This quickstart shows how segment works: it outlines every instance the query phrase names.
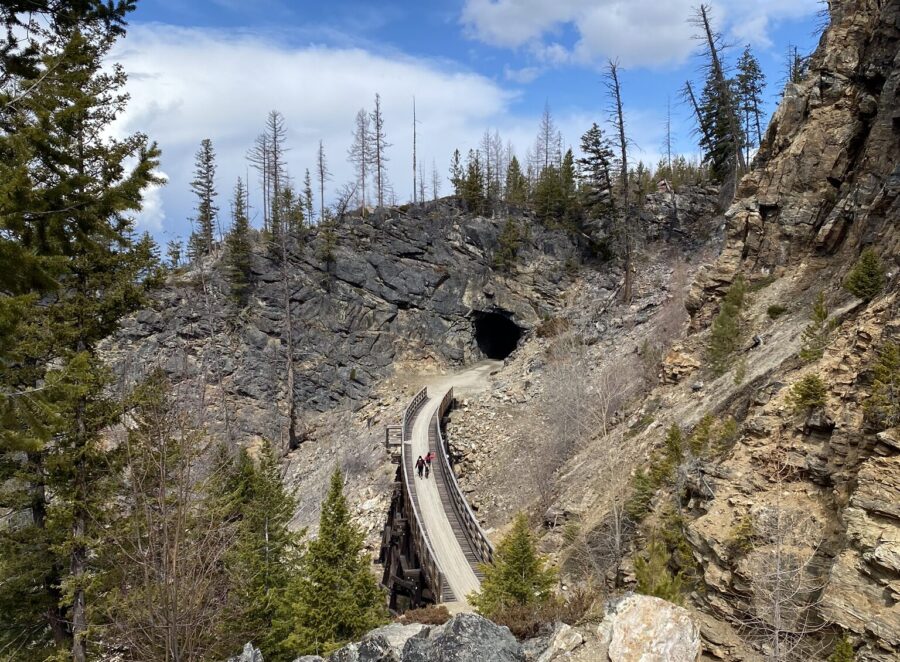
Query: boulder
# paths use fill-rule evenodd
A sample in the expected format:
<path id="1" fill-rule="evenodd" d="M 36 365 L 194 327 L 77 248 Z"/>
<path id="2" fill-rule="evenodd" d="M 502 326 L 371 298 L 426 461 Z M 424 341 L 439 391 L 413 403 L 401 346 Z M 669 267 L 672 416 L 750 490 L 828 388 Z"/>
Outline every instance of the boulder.
<path id="1" fill-rule="evenodd" d="M 610 605 L 608 613 L 599 627 L 598 635 L 608 641 L 608 661 L 613 662 L 694 662 L 700 658 L 702 647 L 699 629 L 686 609 L 652 596 L 632 594 Z"/>
<path id="2" fill-rule="evenodd" d="M 328 662 L 400 662 L 404 646 L 409 639 L 428 627 L 419 623 L 406 625 L 394 623 L 372 631 L 365 635 L 360 642 L 348 644 L 331 655 Z"/>
<path id="3" fill-rule="evenodd" d="M 229 658 L 229 662 L 264 662 L 263 656 L 260 650 L 254 647 L 251 643 L 246 643 L 242 652 L 239 656 Z"/>
<path id="4" fill-rule="evenodd" d="M 409 639 L 404 646 L 402 657 L 403 662 L 524 662 L 525 658 L 520 646 L 508 628 L 499 626 L 476 614 L 463 613 L 455 616 L 443 625 L 423 631 Z"/>
<path id="5" fill-rule="evenodd" d="M 537 662 L 552 662 L 556 660 L 564 659 L 570 653 L 579 647 L 584 643 L 584 637 L 576 630 L 570 626 L 564 623 L 559 623 L 550 639 L 548 647 L 544 651 L 537 659 Z"/>

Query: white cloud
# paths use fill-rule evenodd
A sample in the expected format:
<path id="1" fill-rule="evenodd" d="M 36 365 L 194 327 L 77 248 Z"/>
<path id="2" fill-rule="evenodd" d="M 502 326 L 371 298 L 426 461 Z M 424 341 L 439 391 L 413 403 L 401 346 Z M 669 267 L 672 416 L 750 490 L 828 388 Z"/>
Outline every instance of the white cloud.
<path id="1" fill-rule="evenodd" d="M 543 69 L 539 67 L 527 67 L 516 69 L 506 66 L 504 69 L 504 76 L 506 79 L 519 84 L 528 84 L 534 81 L 543 73 Z"/>
<path id="2" fill-rule="evenodd" d="M 466 0 L 461 19 L 470 36 L 491 45 L 510 48 L 526 47 L 542 62 L 560 64 L 575 61 L 590 65 L 617 57 L 625 67 L 649 67 L 678 66 L 688 58 L 697 45 L 690 37 L 696 31 L 688 22 L 697 4 L 696 0 L 562 0 Z M 811 16 L 818 8 L 818 0 L 719 0 L 711 4 L 716 22 L 729 38 L 763 47 L 771 47 L 769 33 L 774 22 Z M 567 48 L 558 43 L 558 35 L 564 27 L 572 27 L 578 36 L 576 42 Z"/>
<path id="3" fill-rule="evenodd" d="M 164 189 L 164 185 L 152 185 L 142 190 L 142 207 L 135 219 L 135 226 L 138 231 L 149 231 L 152 235 L 162 231 L 166 217 L 162 194 Z M 164 181 L 168 181 L 168 174 L 158 170 L 157 175 Z"/>
<path id="4" fill-rule="evenodd" d="M 228 210 L 228 196 L 237 177 L 247 175 L 245 153 L 262 129 L 267 112 L 274 107 L 284 114 L 288 128 L 289 168 L 295 180 L 302 180 L 304 168 L 313 168 L 318 141 L 323 139 L 333 179 L 330 190 L 353 177 L 346 159 L 354 116 L 360 107 L 370 108 L 376 91 L 381 94 L 390 149 L 390 171 L 399 200 L 408 199 L 411 188 L 412 96 L 416 96 L 419 131 L 419 155 L 430 169 L 433 157 L 443 175 L 451 151 L 469 142 L 497 118 L 506 115 L 514 95 L 486 77 L 452 68 L 445 63 L 376 54 L 362 50 L 314 46 L 294 47 L 252 34 L 234 34 L 153 24 L 131 26 L 126 38 L 113 55 L 129 74 L 130 103 L 117 128 L 121 131 L 144 131 L 162 147 L 162 167 L 171 177 L 165 189 L 147 191 L 145 212 L 140 217 L 141 227 L 185 235 L 192 203 L 189 188 L 194 155 L 202 138 L 211 138 L 217 153 L 219 207 Z M 253 180 L 252 196 L 259 197 Z"/>

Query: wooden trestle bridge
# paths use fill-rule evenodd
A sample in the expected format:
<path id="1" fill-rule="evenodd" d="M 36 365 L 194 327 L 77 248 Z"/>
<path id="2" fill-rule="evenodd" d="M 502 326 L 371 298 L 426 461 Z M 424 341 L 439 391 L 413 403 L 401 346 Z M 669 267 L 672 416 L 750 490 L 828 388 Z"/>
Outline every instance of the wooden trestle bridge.
<path id="1" fill-rule="evenodd" d="M 433 603 L 446 603 L 454 611 L 469 610 L 467 596 L 480 588 L 481 575 L 478 564 L 493 562 L 493 549 L 461 490 L 450 463 L 447 443 L 441 429 L 441 421 L 453 402 L 453 388 L 431 394 L 424 387 L 414 397 L 405 410 L 401 424 L 387 427 L 385 444 L 399 467 L 390 511 L 383 535 L 380 560 L 384 566 L 383 584 L 390 590 L 390 609 L 401 610 Z M 429 453 L 435 454 L 429 478 L 418 478 L 415 469 L 416 459 Z"/>

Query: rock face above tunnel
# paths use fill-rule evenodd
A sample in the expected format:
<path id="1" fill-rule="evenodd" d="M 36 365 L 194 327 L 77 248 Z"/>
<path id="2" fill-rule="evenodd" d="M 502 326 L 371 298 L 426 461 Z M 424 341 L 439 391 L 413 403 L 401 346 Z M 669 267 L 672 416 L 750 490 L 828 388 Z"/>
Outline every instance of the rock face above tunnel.
<path id="1" fill-rule="evenodd" d="M 313 228 L 290 248 L 286 290 L 278 251 L 258 242 L 253 254 L 253 281 L 249 305 L 239 310 L 229 301 L 224 262 L 220 255 L 190 269 L 175 273 L 150 307 L 127 320 L 109 348 L 109 356 L 120 371 L 142 372 L 147 366 L 160 365 L 176 383 L 196 382 L 206 374 L 209 405 L 214 409 L 226 400 L 238 419 L 230 421 L 233 433 L 277 439 L 285 424 L 280 414 L 285 397 L 286 335 L 285 292 L 290 297 L 295 371 L 294 398 L 298 409 L 325 411 L 341 402 L 361 402 L 375 382 L 386 375 L 395 361 L 432 358 L 441 363 L 458 364 L 505 352 L 514 332 L 526 332 L 554 307 L 556 297 L 569 282 L 565 262 L 579 252 L 566 233 L 546 230 L 526 215 L 518 217 L 530 228 L 529 242 L 520 253 L 522 266 L 509 275 L 493 270 L 493 256 L 505 218 L 489 219 L 467 215 L 458 203 L 448 200 L 403 210 L 396 209 L 338 223 L 330 260 L 324 234 Z M 511 332 L 477 343 L 477 319 L 507 320 Z"/>

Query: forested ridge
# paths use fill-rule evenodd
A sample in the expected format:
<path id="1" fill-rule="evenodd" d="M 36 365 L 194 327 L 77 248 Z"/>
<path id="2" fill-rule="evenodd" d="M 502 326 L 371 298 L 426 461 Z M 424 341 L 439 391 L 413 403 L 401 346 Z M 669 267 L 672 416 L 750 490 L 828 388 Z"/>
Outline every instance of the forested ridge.
<path id="1" fill-rule="evenodd" d="M 811 67 L 824 82 L 834 45 L 809 59 L 790 48 L 785 63 L 784 104 L 769 129 L 763 112 L 766 79 L 752 49 L 727 47 L 706 4 L 693 10 L 700 78 L 682 87 L 693 126 L 674 128 L 668 111 L 661 161 L 644 164 L 632 140 L 622 69 L 615 59 L 605 64 L 602 93 L 606 106 L 573 146 L 566 145 L 547 101 L 534 142 L 523 154 L 494 129 L 453 151 L 446 177 L 417 154 L 413 105 L 412 200 L 400 200 L 390 178 L 402 156 L 392 150 L 380 94 L 355 115 L 349 153 L 354 179 L 334 183 L 323 140 L 303 173 L 288 171 L 287 117 L 273 109 L 245 155 L 248 176 L 221 186 L 214 139 L 199 136 L 191 182 L 164 182 L 153 135 L 115 133 L 128 102 L 125 71 L 109 57 L 126 32 L 135 0 L 11 0 L 0 7 L 4 27 L 0 67 L 0 660 L 225 660 L 251 641 L 269 661 L 331 654 L 395 618 L 372 570 L 371 547 L 347 482 L 353 477 L 383 487 L 381 447 L 363 451 L 377 459 L 315 454 L 330 477 L 322 487 L 316 535 L 297 525 L 296 457 L 333 410 L 364 412 L 366 431 L 406 396 L 399 386 L 390 405 L 372 382 L 420 357 L 449 368 L 488 354 L 484 319 L 498 315 L 507 321 L 498 398 L 478 406 L 516 407 L 532 427 L 523 464 L 538 487 L 511 512 L 477 514 L 504 520 L 492 534 L 498 551 L 471 606 L 521 639 L 557 637 L 559 626 L 600 622 L 605 601 L 632 591 L 687 607 L 726 626 L 704 624 L 703 646 L 733 660 L 752 650 L 768 659 L 883 659 L 892 612 L 846 568 L 872 563 L 865 575 L 895 588 L 896 561 L 857 521 L 868 516 L 890 536 L 882 495 L 858 496 L 873 483 L 890 483 L 899 422 L 895 236 L 888 226 L 897 204 L 887 166 L 860 147 L 872 135 L 893 150 L 897 121 L 856 97 L 881 95 L 886 75 L 811 84 Z M 833 103 L 838 84 L 852 88 L 856 131 L 825 176 L 809 154 L 787 147 Z M 151 186 L 189 187 L 195 201 L 190 234 L 161 247 L 135 224 Z M 494 431 L 496 443 L 453 457 L 468 498 L 483 498 L 477 472 L 494 469 L 479 453 L 517 440 L 510 430 Z M 238 382 L 227 359 L 266 353 L 268 392 Z M 251 434 L 229 398 L 251 392 L 270 425 Z M 849 594 L 864 602 L 880 626 L 871 632 L 841 612 Z M 153 344 L 135 330 L 170 301 L 174 329 L 154 329 Z M 832 453 L 796 449 L 848 429 L 852 438 Z M 694 131 L 699 157 L 674 153 L 675 130 Z M 450 614 L 432 607 L 408 613 L 404 622 L 443 624 Z M 776 499 L 776 492 L 816 501 L 805 517 Z M 720 532 L 718 489 L 729 498 L 731 526 Z M 749 439 L 779 440 L 765 463 Z M 180 342 L 184 366 L 174 369 L 164 341 Z M 620 363 L 600 365 L 600 349 L 621 349 Z M 853 376 L 841 383 L 834 363 L 840 350 Z M 316 392 L 337 381 L 347 385 L 332 401 Z M 751 475 L 759 506 L 735 483 Z M 856 168 L 879 183 L 857 192 Z M 140 362 L 116 352 L 145 343 Z M 218 342 L 227 337 L 243 348 L 229 357 Z M 876 53 L 895 38 L 879 27 Z M 767 344 L 770 326 L 784 341 Z M 831 566 L 845 573 L 828 585 Z M 322 381 L 300 385 L 313 370 Z M 701 633 L 689 641 L 699 656 Z"/>

